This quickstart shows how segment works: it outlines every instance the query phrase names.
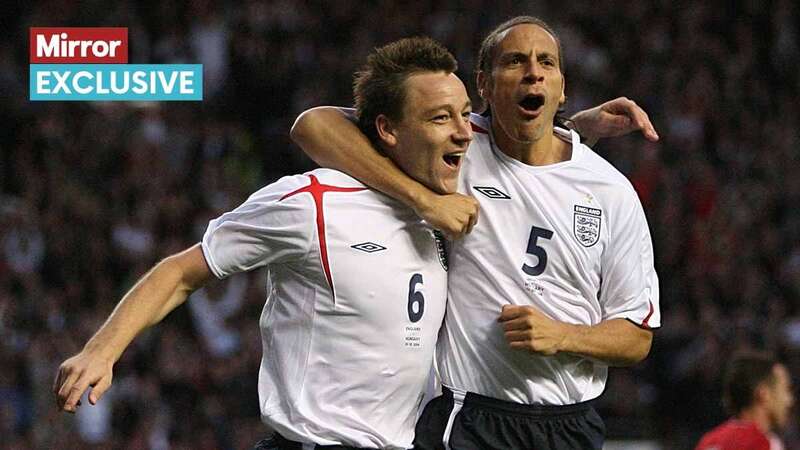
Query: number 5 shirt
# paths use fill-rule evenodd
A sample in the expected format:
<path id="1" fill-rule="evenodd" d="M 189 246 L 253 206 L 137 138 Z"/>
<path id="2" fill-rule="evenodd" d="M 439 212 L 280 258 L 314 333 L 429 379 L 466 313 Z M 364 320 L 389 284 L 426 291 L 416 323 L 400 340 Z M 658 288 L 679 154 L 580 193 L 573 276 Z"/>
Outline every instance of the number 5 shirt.
<path id="1" fill-rule="evenodd" d="M 236 209 L 211 221 L 201 245 L 210 269 L 219 278 L 267 265 L 270 291 L 260 319 L 263 357 L 259 373 L 259 402 L 264 423 L 288 439 L 308 443 L 377 448 L 410 448 L 417 411 L 429 376 L 436 340 L 445 313 L 446 277 L 443 242 L 413 212 L 388 197 L 371 190 L 341 172 L 321 168 L 304 175 L 285 177 L 257 192 Z"/>
<path id="2" fill-rule="evenodd" d="M 573 324 L 592 325 L 611 319 L 626 319 L 643 328 L 660 327 L 658 279 L 653 265 L 653 250 L 646 219 L 636 193 L 627 179 L 602 158 L 580 143 L 577 134 L 557 129 L 555 134 L 573 145 L 571 160 L 545 166 L 529 166 L 500 152 L 491 138 L 489 118 L 472 115 L 475 136 L 462 167 L 459 191 L 477 198 L 482 216 L 470 235 L 451 244 L 448 295 L 448 309 L 437 352 L 437 363 L 443 385 L 517 403 L 563 405 L 594 399 L 605 389 L 607 365 L 576 355 L 562 353 L 549 357 L 511 349 L 497 320 L 504 304 L 532 305 L 553 319 Z"/>

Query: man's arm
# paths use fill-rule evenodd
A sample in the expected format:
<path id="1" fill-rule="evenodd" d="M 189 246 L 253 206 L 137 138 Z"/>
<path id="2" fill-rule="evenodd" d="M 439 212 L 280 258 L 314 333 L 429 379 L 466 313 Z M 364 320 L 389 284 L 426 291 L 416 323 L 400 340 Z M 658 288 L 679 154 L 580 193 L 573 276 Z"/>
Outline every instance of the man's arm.
<path id="1" fill-rule="evenodd" d="M 477 220 L 478 214 L 477 202 L 471 197 L 458 194 L 438 195 L 404 173 L 388 158 L 382 156 L 352 121 L 352 110 L 333 107 L 318 107 L 303 112 L 297 119 L 291 130 L 291 139 L 319 165 L 343 171 L 411 208 L 434 227 L 443 231 L 448 237 L 457 238 L 469 232 Z"/>
<path id="2" fill-rule="evenodd" d="M 503 327 L 506 338 L 512 348 L 525 349 L 535 353 L 550 355 L 560 352 L 568 352 L 599 360 L 612 366 L 626 366 L 634 364 L 645 358 L 650 350 L 652 339 L 651 327 L 660 328 L 659 292 L 658 279 L 655 271 L 652 244 L 644 211 L 633 188 L 629 186 L 614 195 L 615 202 L 607 207 L 606 223 L 610 234 L 609 243 L 601 255 L 601 271 L 602 287 L 598 299 L 602 307 L 602 321 L 594 326 L 568 324 L 554 320 L 532 306 L 505 305 L 498 320 Z"/>
<path id="3" fill-rule="evenodd" d="M 610 366 L 628 366 L 638 363 L 648 355 L 652 340 L 652 332 L 636 325 L 625 319 L 611 319 L 592 326 L 569 324 L 551 319 L 532 306 L 505 305 L 498 321 L 503 327 L 506 339 L 512 348 L 529 351 L 536 354 L 551 355 L 561 352 L 576 354 L 600 361 Z"/>
<path id="4" fill-rule="evenodd" d="M 87 343 L 81 352 L 61 364 L 53 386 L 59 408 L 69 412 L 75 412 L 81 396 L 91 385 L 92 391 L 89 396 L 89 402 L 95 405 L 111 384 L 113 366 L 136 335 L 146 328 L 159 322 L 170 312 L 185 301 L 190 294 L 213 277 L 207 265 L 199 243 L 189 249 L 164 259 L 139 280 L 136 284 L 123 298 L 103 325 Z"/>
<path id="5" fill-rule="evenodd" d="M 570 120 L 575 124 L 576 131 L 582 135 L 587 145 L 591 146 L 601 138 L 621 136 L 637 131 L 641 131 L 645 138 L 653 142 L 657 141 L 659 137 L 652 124 L 646 112 L 633 101 L 625 97 L 620 97 L 595 107 L 579 112 L 572 116 Z"/>
<path id="6" fill-rule="evenodd" d="M 478 203 L 471 197 L 459 194 L 439 195 L 431 191 L 405 174 L 388 159 L 378 153 L 367 138 L 352 121 L 352 111 L 334 107 L 318 107 L 303 112 L 297 119 L 291 130 L 291 139 L 318 164 L 346 172 L 371 187 L 391 196 L 412 209 L 434 227 L 440 229 L 450 238 L 458 238 L 471 231 L 478 218 Z M 617 136 L 640 130 L 651 140 L 657 140 L 658 136 L 645 112 L 631 100 L 621 97 L 576 114 L 571 118 L 578 130 L 590 144 L 600 138 Z"/>

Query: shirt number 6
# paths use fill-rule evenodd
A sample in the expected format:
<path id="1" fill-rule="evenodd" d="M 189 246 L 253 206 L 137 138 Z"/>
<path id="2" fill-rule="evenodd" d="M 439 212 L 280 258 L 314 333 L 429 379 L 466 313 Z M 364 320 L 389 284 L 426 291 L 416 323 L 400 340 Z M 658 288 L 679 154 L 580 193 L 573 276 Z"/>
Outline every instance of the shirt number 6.
<path id="1" fill-rule="evenodd" d="M 412 276 L 409 282 L 409 288 L 407 309 L 409 320 L 413 323 L 418 322 L 422 317 L 424 313 L 425 300 L 423 294 L 420 289 L 421 289 L 423 282 L 423 278 L 421 274 L 415 272 Z"/>

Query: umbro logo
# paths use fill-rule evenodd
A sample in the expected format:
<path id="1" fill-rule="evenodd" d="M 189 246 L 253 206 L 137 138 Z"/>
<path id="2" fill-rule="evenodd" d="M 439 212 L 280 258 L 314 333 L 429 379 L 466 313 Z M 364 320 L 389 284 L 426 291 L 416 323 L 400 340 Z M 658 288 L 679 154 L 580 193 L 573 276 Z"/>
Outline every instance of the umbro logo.
<path id="1" fill-rule="evenodd" d="M 511 197 L 502 191 L 497 188 L 493 187 L 483 186 L 473 186 L 473 188 L 482 194 L 491 199 L 511 199 Z"/>
<path id="2" fill-rule="evenodd" d="M 369 242 L 366 242 L 354 245 L 350 247 L 367 253 L 373 253 L 388 249 L 381 245 L 375 243 Z"/>

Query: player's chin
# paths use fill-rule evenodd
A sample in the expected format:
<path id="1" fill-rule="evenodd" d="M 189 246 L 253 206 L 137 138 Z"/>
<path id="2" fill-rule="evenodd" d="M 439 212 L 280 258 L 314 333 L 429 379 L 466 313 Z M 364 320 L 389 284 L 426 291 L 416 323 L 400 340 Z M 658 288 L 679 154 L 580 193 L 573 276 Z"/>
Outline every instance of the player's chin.
<path id="1" fill-rule="evenodd" d="M 435 184 L 437 193 L 442 194 L 452 194 L 456 192 L 458 185 L 458 176 L 447 175 L 449 176 L 439 176 Z"/>

